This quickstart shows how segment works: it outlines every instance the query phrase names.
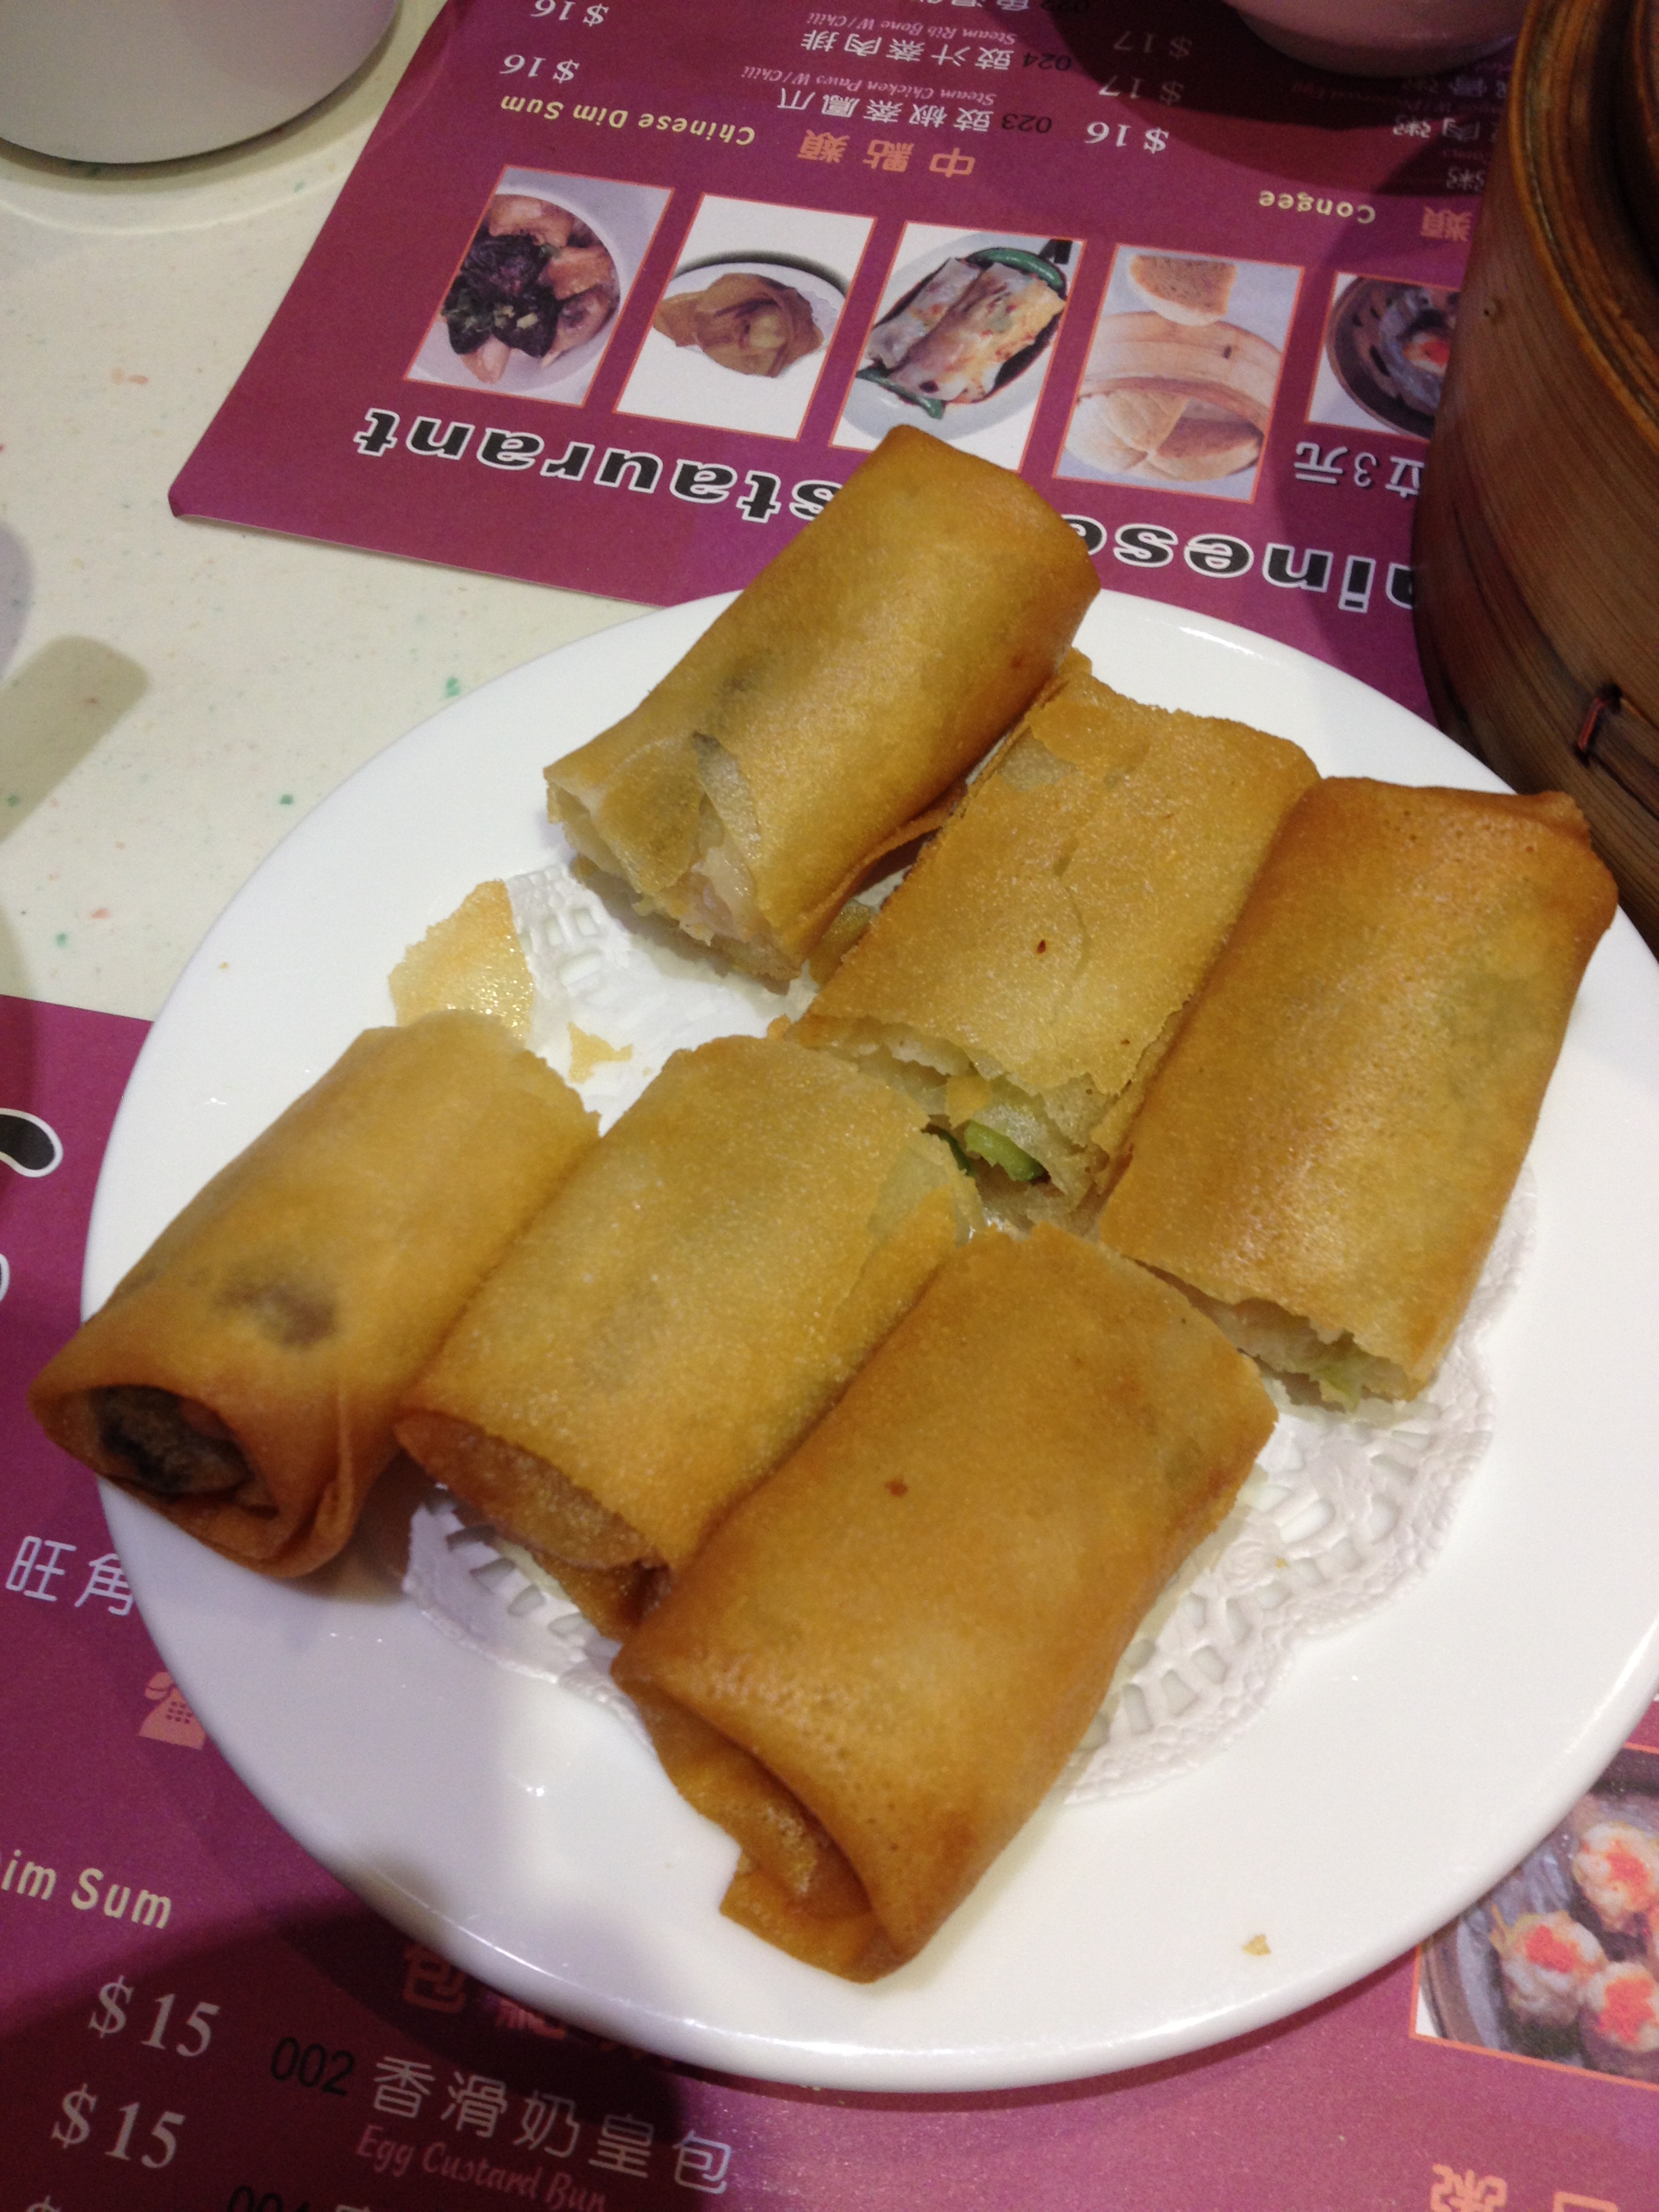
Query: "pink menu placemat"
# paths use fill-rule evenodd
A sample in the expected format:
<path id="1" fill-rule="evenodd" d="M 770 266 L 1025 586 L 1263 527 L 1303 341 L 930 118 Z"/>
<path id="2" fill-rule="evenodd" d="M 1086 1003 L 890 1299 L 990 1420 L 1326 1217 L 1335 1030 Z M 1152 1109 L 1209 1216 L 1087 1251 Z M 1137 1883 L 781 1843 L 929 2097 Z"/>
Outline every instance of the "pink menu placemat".
<path id="1" fill-rule="evenodd" d="M 739 586 L 815 514 L 887 426 L 903 419 L 1023 473 L 1084 535 L 1105 581 L 1237 621 L 1331 659 L 1416 707 L 1424 700 L 1410 631 L 1409 529 L 1475 210 L 1505 88 L 1506 58 L 1437 79 L 1369 83 L 1302 69 L 1261 46 L 1218 0 L 1132 8 L 1101 0 L 922 0 L 875 14 L 828 12 L 787 0 L 453 0 L 426 39 L 267 334 L 172 490 L 175 510 L 660 605 Z"/>
<path id="2" fill-rule="evenodd" d="M 924 2191 L 973 2212 L 1090 2212 L 1103 2203 L 1268 2212 L 1647 2212 L 1659 2199 L 1659 2087 L 1592 2069 L 1570 2038 L 1541 2043 L 1493 2000 L 1486 1929 L 1496 1908 L 1509 1918 L 1558 1837 L 1421 1953 L 1273 2031 L 1152 2069 L 1044 2089 L 953 2098 L 823 2094 L 705 2075 L 606 2043 L 503 1999 L 369 1913 L 292 1842 L 236 1780 L 170 1679 L 132 1604 L 89 1477 L 40 1437 L 22 1401 L 28 1376 L 76 1325 L 81 1255 L 99 1158 L 143 1025 L 64 1008 L 0 999 L 0 1688 L 5 1757 L 0 1844 L 0 2212 L 455 2212 L 502 2198 L 586 2212 L 691 2206 L 701 2200 L 817 2212 L 908 2212 Z M 1597 1788 L 1659 1831 L 1659 1706 Z"/>

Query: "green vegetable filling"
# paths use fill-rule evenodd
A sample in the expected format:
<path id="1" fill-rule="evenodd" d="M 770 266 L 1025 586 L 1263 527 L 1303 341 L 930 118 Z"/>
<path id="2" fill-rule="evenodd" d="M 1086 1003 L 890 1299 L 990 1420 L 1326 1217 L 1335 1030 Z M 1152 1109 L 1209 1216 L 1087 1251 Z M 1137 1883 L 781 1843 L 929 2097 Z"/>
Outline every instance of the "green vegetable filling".
<path id="1" fill-rule="evenodd" d="M 1004 1134 L 980 1121 L 969 1121 L 961 1131 L 961 1144 L 966 1152 L 1002 1170 L 1013 1180 L 1024 1183 L 1047 1178 L 1047 1171 L 1040 1162 Z"/>

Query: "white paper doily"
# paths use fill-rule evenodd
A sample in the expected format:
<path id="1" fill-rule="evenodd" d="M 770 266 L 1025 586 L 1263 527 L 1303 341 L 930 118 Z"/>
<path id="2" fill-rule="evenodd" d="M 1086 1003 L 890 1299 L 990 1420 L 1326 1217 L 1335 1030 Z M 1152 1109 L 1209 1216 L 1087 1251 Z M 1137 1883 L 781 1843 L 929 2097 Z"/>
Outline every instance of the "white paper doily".
<path id="1" fill-rule="evenodd" d="M 1055 1789 L 1070 1803 L 1130 1793 L 1192 1767 L 1249 1724 L 1301 1643 L 1355 1623 L 1425 1567 L 1442 1544 L 1462 1488 L 1490 1440 L 1492 1401 L 1479 1341 L 1514 1286 L 1530 1242 L 1534 1205 L 1529 1173 L 1523 1174 L 1462 1327 L 1430 1389 L 1405 1407 L 1367 1400 L 1353 1416 L 1295 1403 L 1273 1383 L 1281 1417 L 1229 1521 L 1183 1565 L 1126 1654 L 1103 1707 Z M 628 1058 L 605 1061 L 578 1087 L 606 1126 L 645 1088 L 672 1051 L 726 1032 L 762 1033 L 779 1014 L 798 1015 L 812 994 L 800 982 L 787 996 L 689 950 L 665 927 L 623 920 L 600 892 L 558 864 L 507 883 L 517 926 L 537 986 L 531 1044 L 568 1076 L 572 1023 Z M 441 1631 L 502 1664 L 604 1704 L 642 1736 L 632 1704 L 610 1681 L 611 1644 L 526 1555 L 443 1491 L 434 1490 L 413 1515 L 404 1591 Z"/>

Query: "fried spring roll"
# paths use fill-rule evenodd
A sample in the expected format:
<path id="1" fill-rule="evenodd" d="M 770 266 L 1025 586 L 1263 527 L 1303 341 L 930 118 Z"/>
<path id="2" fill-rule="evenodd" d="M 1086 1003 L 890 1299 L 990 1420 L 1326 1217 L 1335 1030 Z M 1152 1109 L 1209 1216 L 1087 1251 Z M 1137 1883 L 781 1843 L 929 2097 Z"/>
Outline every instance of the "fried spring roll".
<path id="1" fill-rule="evenodd" d="M 1285 814 L 1317 775 L 1298 747 L 1239 724 L 1146 707 L 1109 690 L 1078 654 L 837 969 L 797 1030 L 804 1042 L 831 1046 L 902 1087 L 983 1158 L 989 1190 L 1002 1143 L 1042 1170 L 1071 1206 L 1107 1176 L 1111 1154 L 1182 1009 L 1218 954 Z"/>
<path id="2" fill-rule="evenodd" d="M 796 1442 L 981 1217 L 973 1188 L 908 1102 L 840 1061 L 787 1042 L 730 1037 L 678 1055 L 598 1146 L 483 1287 L 408 1398 L 396 1425 L 399 1441 L 428 1470 L 539 1557 L 600 1628 L 618 1633 L 648 1600 L 664 1573 L 683 1568 L 728 1508 Z"/>
<path id="3" fill-rule="evenodd" d="M 1255 1373 L 1200 1314 L 1147 1273 L 1044 1224 L 1024 1241 L 992 1231 L 945 1263 L 906 1319 L 789 1460 L 735 1510 L 614 1661 L 613 1676 L 638 1704 L 670 1778 L 691 1803 L 732 1833 L 744 1850 L 722 1911 L 793 1956 L 856 1981 L 875 1979 L 919 1952 L 1030 1815 L 1076 1747 L 1139 1623 L 1175 1567 L 1221 1521 L 1273 1425 L 1274 1411 Z"/>
<path id="4" fill-rule="evenodd" d="M 878 856 L 918 830 L 930 808 L 1013 721 L 1054 674 L 1097 584 L 1076 534 L 1016 476 L 908 428 L 893 429 L 809 529 L 789 544 L 632 714 L 547 770 L 550 811 L 588 861 L 630 885 L 641 911 L 661 913 L 743 967 L 780 981 L 793 977 L 833 915 Z"/>
<path id="5" fill-rule="evenodd" d="M 1572 802 L 1557 793 L 1527 798 L 1343 780 L 1320 784 L 1295 809 L 1127 1137 L 1128 1163 L 1101 1218 L 1105 1241 L 1187 1287 L 1237 1342 L 1276 1369 L 1310 1378 L 1328 1401 L 1352 1407 L 1362 1393 L 1409 1398 L 1432 1377 L 1474 1287 L 1528 1144 L 1585 963 L 1613 917 L 1617 895 Z"/>
<path id="6" fill-rule="evenodd" d="M 304 1574 L 333 1557 L 350 1537 L 364 1497 L 392 1455 L 392 1413 L 473 1291 L 596 1136 L 593 1121 L 563 1081 L 488 1016 L 438 1012 L 408 1028 L 366 1031 L 329 1072 L 193 1199 L 32 1386 L 30 1406 L 53 1441 L 228 1557 L 279 1577 Z"/>

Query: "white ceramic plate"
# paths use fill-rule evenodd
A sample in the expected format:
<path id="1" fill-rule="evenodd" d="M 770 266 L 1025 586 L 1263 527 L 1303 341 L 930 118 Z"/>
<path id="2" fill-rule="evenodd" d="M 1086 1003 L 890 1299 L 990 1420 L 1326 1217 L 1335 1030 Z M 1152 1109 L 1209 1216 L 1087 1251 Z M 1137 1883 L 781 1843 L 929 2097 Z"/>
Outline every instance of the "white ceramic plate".
<path id="1" fill-rule="evenodd" d="M 544 1684 L 501 1671 L 436 1634 L 359 1558 L 303 1587 L 269 1583 L 222 1562 L 118 1492 L 105 1492 L 120 1553 L 164 1657 L 226 1754 L 270 1809 L 339 1877 L 409 1931 L 520 2001 L 668 2056 L 748 2075 L 869 2091 L 970 2090 L 1087 2075 L 1201 2047 L 1283 2016 L 1389 1960 L 1455 1914 L 1522 1858 L 1622 1742 L 1659 1672 L 1659 1482 L 1646 1385 L 1659 1310 L 1659 975 L 1622 917 L 1592 962 L 1537 1137 L 1538 1240 L 1525 1278 L 1488 1342 L 1499 1412 L 1494 1443 L 1433 1569 L 1368 1622 L 1304 1650 L 1257 1724 L 1196 1771 L 1132 1799 L 1041 1814 L 925 1955 L 884 1984 L 857 1989 L 795 1963 L 718 1917 L 734 1847 L 689 1809 L 615 1719 Z M 542 765 L 611 721 L 674 662 L 722 602 L 702 602 L 587 639 L 462 699 L 365 768 L 298 827 L 235 900 L 196 955 L 145 1045 L 114 1129 L 93 1218 L 85 1291 L 94 1305 L 182 1202 L 369 1024 L 389 1018 L 385 975 L 408 942 L 483 877 L 533 868 L 558 848 L 541 813 Z M 1240 716 L 1304 743 L 1324 769 L 1491 787 L 1487 772 L 1417 719 L 1352 680 L 1281 646 L 1176 609 L 1105 595 L 1080 636 L 1106 676 L 1146 699 Z"/>

